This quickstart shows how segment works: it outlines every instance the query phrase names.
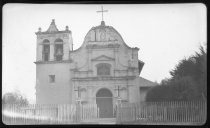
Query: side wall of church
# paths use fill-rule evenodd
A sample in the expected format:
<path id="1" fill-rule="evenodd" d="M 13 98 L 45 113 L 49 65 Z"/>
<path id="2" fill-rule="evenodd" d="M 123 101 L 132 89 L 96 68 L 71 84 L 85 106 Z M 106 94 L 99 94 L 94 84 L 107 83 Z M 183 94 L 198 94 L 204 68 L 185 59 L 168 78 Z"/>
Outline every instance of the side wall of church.
<path id="1" fill-rule="evenodd" d="M 129 89 L 129 102 L 134 103 L 136 102 L 140 102 L 140 95 L 139 86 L 137 86 L 138 84 L 138 80 L 137 79 L 139 78 L 136 78 L 136 79 L 132 81 L 133 87 L 132 85 Z"/>
<path id="2" fill-rule="evenodd" d="M 69 70 L 71 65 L 68 63 L 53 63 L 51 64 L 37 64 L 36 72 L 37 76 L 36 75 L 37 80 L 36 87 L 36 103 L 39 104 L 65 104 L 72 103 L 72 86 L 70 80 L 70 72 Z M 55 81 L 54 83 L 50 83 L 49 80 L 49 75 L 55 75 Z"/>

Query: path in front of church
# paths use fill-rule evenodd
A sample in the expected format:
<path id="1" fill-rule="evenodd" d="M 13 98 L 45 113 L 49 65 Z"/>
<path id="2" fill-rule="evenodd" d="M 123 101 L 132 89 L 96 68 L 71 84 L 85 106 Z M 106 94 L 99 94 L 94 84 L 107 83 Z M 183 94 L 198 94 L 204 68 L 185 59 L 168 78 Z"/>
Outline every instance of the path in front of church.
<path id="1" fill-rule="evenodd" d="M 85 120 L 80 123 L 82 124 L 116 124 L 116 118 L 96 118 L 98 119 L 90 120 Z"/>

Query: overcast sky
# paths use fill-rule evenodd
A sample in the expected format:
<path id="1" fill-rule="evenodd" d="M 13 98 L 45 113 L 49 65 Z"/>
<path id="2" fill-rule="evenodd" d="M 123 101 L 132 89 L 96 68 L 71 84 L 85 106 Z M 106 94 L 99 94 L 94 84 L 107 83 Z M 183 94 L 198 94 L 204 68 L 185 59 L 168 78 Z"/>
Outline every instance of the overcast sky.
<path id="1" fill-rule="evenodd" d="M 127 45 L 131 47 L 136 47 L 140 48 L 139 53 L 139 59 L 146 63 L 145 64 L 140 75 L 148 80 L 160 82 L 163 78 L 170 77 L 169 71 L 172 70 L 179 60 L 188 57 L 198 50 L 200 45 L 206 45 L 206 7 L 202 4 L 156 4 L 114 5 L 107 5 L 102 5 L 108 12 L 104 14 L 104 20 L 106 25 L 113 26 L 121 35 Z M 36 66 L 34 63 L 36 58 L 36 37 L 35 32 L 37 32 L 40 26 L 44 32 L 48 29 L 52 19 L 55 19 L 55 22 L 59 30 L 64 30 L 66 25 L 68 25 L 73 37 L 74 49 L 79 48 L 82 44 L 85 36 L 91 27 L 100 25 L 101 19 L 101 14 L 95 12 L 101 9 L 101 5 L 79 5 L 51 4 L 6 4 L 3 8 L 3 87 L 3 94 L 9 91 L 18 90 L 26 96 L 31 102 L 35 101 Z"/>

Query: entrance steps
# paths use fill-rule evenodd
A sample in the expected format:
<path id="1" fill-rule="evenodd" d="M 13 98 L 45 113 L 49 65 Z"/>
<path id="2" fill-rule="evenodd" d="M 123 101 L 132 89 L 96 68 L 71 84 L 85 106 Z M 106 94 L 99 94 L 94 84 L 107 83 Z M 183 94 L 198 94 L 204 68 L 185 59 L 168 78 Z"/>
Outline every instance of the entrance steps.
<path id="1" fill-rule="evenodd" d="M 95 119 L 85 120 L 80 123 L 84 124 L 116 124 L 116 118 L 97 118 Z"/>

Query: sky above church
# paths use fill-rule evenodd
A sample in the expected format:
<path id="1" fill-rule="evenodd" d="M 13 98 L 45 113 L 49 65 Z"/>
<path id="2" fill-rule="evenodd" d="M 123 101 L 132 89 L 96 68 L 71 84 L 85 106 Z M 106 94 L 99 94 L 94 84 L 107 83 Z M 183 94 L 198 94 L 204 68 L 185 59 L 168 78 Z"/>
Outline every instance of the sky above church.
<path id="1" fill-rule="evenodd" d="M 140 75 L 142 77 L 155 82 L 160 82 L 162 79 L 170 77 L 169 71 L 173 69 L 178 62 L 185 57 L 188 57 L 198 51 L 199 51 L 199 45 L 206 46 L 206 23 L 206 6 L 203 4 L 137 4 L 122 5 L 124 4 L 116 5 L 106 4 L 102 7 L 109 12 L 104 13 L 104 20 L 106 25 L 113 26 L 121 35 L 127 45 L 131 47 L 136 47 L 140 48 L 138 55 L 141 61 L 146 62 Z M 35 32 L 37 32 L 39 27 L 41 27 L 43 32 L 47 30 L 53 18 L 59 30 L 64 30 L 67 24 L 72 32 L 74 48 L 75 49 L 79 48 L 82 44 L 85 36 L 90 29 L 94 26 L 98 26 L 101 21 L 101 14 L 96 12 L 102 9 L 100 4 L 86 5 L 81 4 L 77 5 L 57 4 L 6 4 L 3 8 L 3 31 L 2 35 L 3 39 L 3 73 L 2 90 L 3 94 L 10 91 L 17 90 L 21 92 L 25 96 L 33 103 L 35 100 L 36 68 L 34 63 L 36 60 L 36 37 Z"/>

